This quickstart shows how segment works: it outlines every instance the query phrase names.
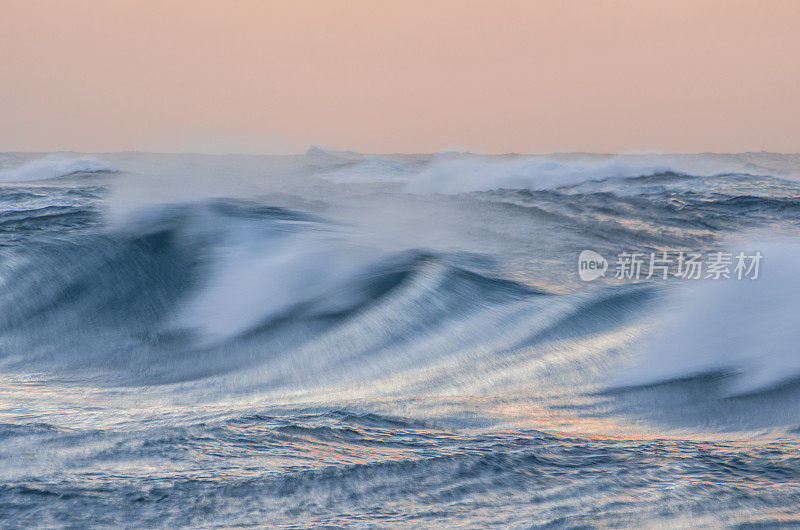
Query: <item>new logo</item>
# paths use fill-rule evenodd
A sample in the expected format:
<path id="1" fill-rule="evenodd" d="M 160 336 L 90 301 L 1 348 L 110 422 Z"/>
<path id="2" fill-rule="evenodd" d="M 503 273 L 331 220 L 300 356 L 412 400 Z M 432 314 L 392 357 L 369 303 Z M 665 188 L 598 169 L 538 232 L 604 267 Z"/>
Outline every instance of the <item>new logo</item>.
<path id="1" fill-rule="evenodd" d="M 592 281 L 604 275 L 608 268 L 608 261 L 595 251 L 589 250 L 584 250 L 579 254 L 578 267 L 579 278 L 583 281 Z"/>

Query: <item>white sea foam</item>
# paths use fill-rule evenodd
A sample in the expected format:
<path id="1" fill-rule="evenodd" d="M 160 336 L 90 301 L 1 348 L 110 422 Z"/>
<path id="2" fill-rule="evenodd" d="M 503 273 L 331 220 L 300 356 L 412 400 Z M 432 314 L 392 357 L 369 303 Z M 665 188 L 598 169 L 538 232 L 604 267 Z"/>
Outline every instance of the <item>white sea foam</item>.
<path id="1" fill-rule="evenodd" d="M 617 375 L 614 382 L 622 386 L 648 384 L 713 372 L 731 372 L 737 375 L 729 382 L 728 391 L 732 394 L 747 393 L 775 386 L 800 375 L 800 329 L 797 325 L 797 316 L 800 309 L 800 242 L 789 242 L 737 245 L 737 249 L 759 250 L 763 255 L 759 279 L 708 280 L 703 282 L 689 282 L 681 289 L 671 294 L 657 312 L 656 325 L 643 356 L 635 366 Z"/>
<path id="2" fill-rule="evenodd" d="M 332 234 L 315 230 L 310 226 L 300 226 L 295 230 L 291 228 L 292 223 L 277 223 L 275 230 L 269 233 L 245 220 L 216 217 L 204 219 L 208 226 L 202 227 L 195 219 L 192 231 L 215 231 L 219 246 L 213 250 L 210 274 L 199 290 L 178 315 L 176 326 L 198 330 L 206 343 L 218 342 L 241 334 L 260 324 L 282 316 L 291 311 L 301 309 L 304 315 L 331 312 L 343 309 L 358 301 L 358 297 L 346 284 L 359 273 L 366 260 L 356 249 L 346 247 Z"/>

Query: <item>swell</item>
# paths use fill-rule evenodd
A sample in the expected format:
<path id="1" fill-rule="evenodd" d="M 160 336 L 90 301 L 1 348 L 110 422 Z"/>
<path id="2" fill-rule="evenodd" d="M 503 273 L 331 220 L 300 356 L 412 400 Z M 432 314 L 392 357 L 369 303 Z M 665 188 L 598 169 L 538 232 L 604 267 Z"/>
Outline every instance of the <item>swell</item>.
<path id="1" fill-rule="evenodd" d="M 755 184 L 749 176 L 727 175 L 705 178 L 702 186 L 683 184 L 687 179 L 693 183 L 694 176 L 676 180 L 676 175 L 668 174 L 616 182 L 603 182 L 549 190 L 499 190 L 474 194 L 478 200 L 493 202 L 553 222 L 583 237 L 588 236 L 596 243 L 613 242 L 617 252 L 622 248 L 683 248 L 702 251 L 728 234 L 768 227 L 784 228 L 800 222 L 800 188 L 796 183 L 779 179 L 759 178 Z M 770 190 L 759 189 L 765 181 L 769 182 Z"/>
<path id="2" fill-rule="evenodd" d="M 373 415 L 366 423 L 362 415 L 336 411 L 329 414 L 258 416 L 212 421 L 180 427 L 152 427 L 134 436 L 124 432 L 31 428 L 32 435 L 68 448 L 83 444 L 80 460 L 52 450 L 47 456 L 66 460 L 58 477 L 3 469 L 3 520 L 9 524 L 24 523 L 31 502 L 47 500 L 39 512 L 62 524 L 80 524 L 87 509 L 99 520 L 122 516 L 127 520 L 155 520 L 172 525 L 204 525 L 210 507 L 225 515 L 229 525 L 271 524 L 292 526 L 300 513 L 305 524 L 364 524 L 354 512 L 369 511 L 383 523 L 429 526 L 451 522 L 454 516 L 480 524 L 524 524 L 533 520 L 557 526 L 601 520 L 613 526 L 643 524 L 654 519 L 680 527 L 687 512 L 706 515 L 709 495 L 714 497 L 714 511 L 702 521 L 712 524 L 741 522 L 743 518 L 764 526 L 785 524 L 799 496 L 794 486 L 800 476 L 800 466 L 793 441 L 766 442 L 758 445 L 662 439 L 613 439 L 555 436 L 528 429 L 482 433 L 458 432 L 429 425 Z M 36 451 L 21 446 L 18 457 L 26 464 L 42 457 Z M 97 462 L 105 473 L 86 473 L 85 462 Z M 486 497 L 502 497 L 505 510 L 496 510 L 496 499 Z M 590 504 L 587 508 L 575 505 L 577 495 Z M 705 495 L 697 496 L 698 481 Z M 208 468 L 218 470 L 209 477 Z M 609 499 L 608 490 L 618 494 Z"/>

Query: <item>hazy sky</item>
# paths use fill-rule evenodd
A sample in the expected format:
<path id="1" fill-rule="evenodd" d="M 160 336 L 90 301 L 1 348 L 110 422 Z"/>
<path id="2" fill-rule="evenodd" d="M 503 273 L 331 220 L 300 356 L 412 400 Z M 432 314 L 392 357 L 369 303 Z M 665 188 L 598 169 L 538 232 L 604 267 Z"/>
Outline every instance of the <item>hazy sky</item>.
<path id="1" fill-rule="evenodd" d="M 143 150 L 225 152 L 299 152 L 310 144 L 370 152 L 426 152 L 455 147 L 487 152 L 602 151 L 800 151 L 800 1 L 764 0 L 499 1 L 433 0 L 417 1 L 93 0 L 0 0 L 0 150 Z"/>

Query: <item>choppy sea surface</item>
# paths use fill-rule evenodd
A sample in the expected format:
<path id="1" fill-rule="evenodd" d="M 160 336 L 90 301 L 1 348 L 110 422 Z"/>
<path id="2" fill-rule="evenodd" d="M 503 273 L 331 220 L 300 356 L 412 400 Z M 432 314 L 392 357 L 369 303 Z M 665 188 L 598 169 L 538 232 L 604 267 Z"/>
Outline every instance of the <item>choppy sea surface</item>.
<path id="1" fill-rule="evenodd" d="M 378 156 L 314 149 L 296 156 L 27 153 L 0 153 L 0 527 L 465 527 L 800 527 L 800 191 L 800 154 L 482 156 L 465 153 Z M 669 253 L 761 253 L 759 278 L 613 277 L 619 253 Z M 578 255 L 590 249 L 610 261 L 606 275 L 588 283 L 578 277 Z"/>

